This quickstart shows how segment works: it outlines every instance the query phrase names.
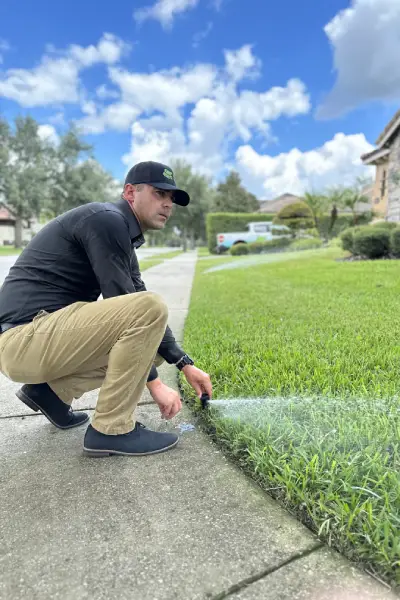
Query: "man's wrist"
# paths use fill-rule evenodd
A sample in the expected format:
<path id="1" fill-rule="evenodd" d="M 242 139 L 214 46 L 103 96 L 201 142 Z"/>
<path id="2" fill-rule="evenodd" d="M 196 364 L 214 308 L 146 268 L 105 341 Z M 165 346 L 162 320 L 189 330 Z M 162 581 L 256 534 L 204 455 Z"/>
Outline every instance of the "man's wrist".
<path id="1" fill-rule="evenodd" d="M 150 381 L 146 384 L 149 391 L 151 392 L 156 389 L 163 385 L 163 384 L 160 378 L 158 376 L 157 378 Z"/>
<path id="2" fill-rule="evenodd" d="M 185 355 L 181 357 L 179 361 L 176 363 L 176 367 L 181 371 L 187 366 L 192 366 L 194 365 L 194 361 L 186 354 Z"/>

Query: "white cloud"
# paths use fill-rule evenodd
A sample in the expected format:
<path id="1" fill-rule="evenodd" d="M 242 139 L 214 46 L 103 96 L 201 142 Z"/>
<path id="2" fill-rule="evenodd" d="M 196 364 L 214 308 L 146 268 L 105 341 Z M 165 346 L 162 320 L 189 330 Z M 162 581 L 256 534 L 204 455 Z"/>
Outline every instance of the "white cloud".
<path id="1" fill-rule="evenodd" d="M 337 73 L 337 78 L 333 88 L 316 113 L 322 118 L 335 117 L 366 102 L 378 100 L 400 101 L 400 71 L 399 67 L 400 45 L 400 0 L 353 0 L 351 7 L 338 13 L 325 27 L 325 32 L 332 44 L 334 55 L 334 66 Z"/>
<path id="2" fill-rule="evenodd" d="M 0 75 L 0 95 L 11 99 L 26 107 L 43 106 L 64 103 L 75 103 L 79 101 L 79 74 L 82 69 L 87 68 L 96 63 L 112 64 L 118 61 L 121 56 L 127 49 L 126 45 L 113 35 L 104 33 L 97 46 L 82 47 L 75 45 L 70 46 L 67 51 L 44 55 L 39 65 L 31 69 L 9 69 L 2 78 Z M 51 47 L 46 50 L 55 52 Z"/>
<path id="3" fill-rule="evenodd" d="M 55 129 L 52 125 L 46 124 L 38 126 L 38 134 L 41 139 L 53 145 L 57 145 L 59 142 L 59 137 Z"/>
<path id="4" fill-rule="evenodd" d="M 239 81 L 246 77 L 255 78 L 259 76 L 262 63 L 260 59 L 253 54 L 251 45 L 248 44 L 235 51 L 227 50 L 224 51 L 226 64 L 226 71 L 233 81 Z"/>
<path id="5" fill-rule="evenodd" d="M 128 130 L 133 121 L 140 114 L 140 109 L 130 104 L 121 102 L 112 104 L 99 111 L 92 101 L 87 108 L 91 107 L 89 112 L 87 109 L 87 116 L 79 120 L 78 124 L 80 128 L 84 133 L 99 134 L 109 129 L 120 131 L 124 131 Z"/>
<path id="6" fill-rule="evenodd" d="M 199 0 L 158 0 L 154 5 L 136 10 L 134 13 L 134 18 L 140 23 L 148 19 L 154 19 L 159 21 L 164 28 L 170 28 L 176 15 L 183 13 L 193 8 L 197 5 Z"/>
<path id="7" fill-rule="evenodd" d="M 0 38 L 0 64 L 4 63 L 3 62 L 3 53 L 9 51 L 11 47 L 10 46 L 8 42 L 4 39 Z"/>
<path id="8" fill-rule="evenodd" d="M 119 93 L 117 91 L 107 87 L 104 83 L 96 88 L 96 94 L 100 99 L 117 98 L 119 97 Z"/>
<path id="9" fill-rule="evenodd" d="M 310 109 L 309 100 L 304 86 L 299 80 L 290 80 L 286 87 L 274 88 L 264 93 L 246 92 L 238 93 L 234 84 L 216 83 L 208 95 L 198 99 L 187 120 L 175 109 L 166 116 L 161 115 L 148 118 L 141 118 L 135 122 L 132 128 L 132 142 L 131 151 L 122 158 L 126 165 L 154 156 L 167 162 L 175 158 L 183 158 L 188 161 L 198 170 L 212 176 L 222 173 L 225 164 L 230 155 L 230 145 L 237 139 L 249 142 L 254 132 L 261 133 L 269 140 L 271 136 L 269 121 L 285 115 L 304 114 Z"/>
<path id="10" fill-rule="evenodd" d="M 213 24 L 210 20 L 210 22 L 208 22 L 205 28 L 199 31 L 193 36 L 193 40 L 192 44 L 193 48 L 198 48 L 201 42 L 208 37 L 213 28 Z"/>
<path id="11" fill-rule="evenodd" d="M 296 194 L 301 194 L 310 189 L 322 190 L 330 186 L 339 184 L 348 185 L 352 184 L 356 176 L 370 172 L 369 168 L 363 167 L 359 156 L 373 148 L 366 140 L 364 134 L 346 135 L 338 132 L 332 139 L 319 148 L 304 152 L 294 147 L 290 152 L 274 156 L 258 154 L 251 145 L 246 145 L 239 147 L 236 152 L 236 158 L 239 169 L 244 181 L 252 191 L 262 197 L 271 198 L 286 192 Z"/>
<path id="12" fill-rule="evenodd" d="M 145 112 L 160 111 L 169 114 L 188 103 L 192 103 L 206 95 L 212 90 L 217 74 L 217 69 L 213 65 L 199 64 L 192 68 L 185 70 L 177 67 L 170 70 L 148 74 L 138 73 L 133 73 L 114 67 L 110 69 L 110 80 L 121 89 L 122 101 L 136 106 Z"/>

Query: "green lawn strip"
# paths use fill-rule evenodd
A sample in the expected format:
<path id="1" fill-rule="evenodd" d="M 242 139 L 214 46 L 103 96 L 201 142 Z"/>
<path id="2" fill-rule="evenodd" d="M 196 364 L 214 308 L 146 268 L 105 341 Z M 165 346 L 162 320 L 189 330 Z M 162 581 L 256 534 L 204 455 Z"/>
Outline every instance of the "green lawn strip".
<path id="1" fill-rule="evenodd" d="M 158 265 L 162 263 L 166 260 L 171 259 L 181 254 L 183 251 L 174 251 L 155 255 L 152 257 L 140 260 L 139 263 L 141 271 L 145 270 Z"/>
<path id="2" fill-rule="evenodd" d="M 204 274 L 215 263 L 211 260 L 198 262 L 190 309 L 185 328 L 185 348 L 212 377 L 215 399 L 262 398 L 261 404 L 245 406 L 234 416 L 235 402 L 211 406 L 207 422 L 215 437 L 263 487 L 331 545 L 393 584 L 400 584 L 400 406 L 397 396 L 400 382 L 399 306 L 400 284 L 397 261 L 337 262 L 334 257 L 344 256 L 339 249 L 328 249 L 306 258 Z M 189 388 L 183 384 L 185 395 L 190 396 Z"/>
<path id="3" fill-rule="evenodd" d="M 7 256 L 14 255 L 18 255 L 21 253 L 21 249 L 10 246 L 0 246 L 0 256 Z"/>

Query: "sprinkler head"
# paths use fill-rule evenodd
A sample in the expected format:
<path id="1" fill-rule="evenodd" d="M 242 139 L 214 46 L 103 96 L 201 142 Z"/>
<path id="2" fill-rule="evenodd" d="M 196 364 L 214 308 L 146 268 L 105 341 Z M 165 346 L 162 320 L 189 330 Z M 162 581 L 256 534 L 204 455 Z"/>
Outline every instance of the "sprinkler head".
<path id="1" fill-rule="evenodd" d="M 200 398 L 202 409 L 206 409 L 208 407 L 210 398 L 208 394 L 207 393 L 203 393 Z"/>

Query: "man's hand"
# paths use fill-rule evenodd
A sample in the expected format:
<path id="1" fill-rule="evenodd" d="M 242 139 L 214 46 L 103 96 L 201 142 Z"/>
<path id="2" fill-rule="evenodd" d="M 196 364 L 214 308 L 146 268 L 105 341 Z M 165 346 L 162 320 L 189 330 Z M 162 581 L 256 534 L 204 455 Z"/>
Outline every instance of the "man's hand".
<path id="1" fill-rule="evenodd" d="M 199 398 L 200 398 L 203 393 L 207 393 L 211 399 L 212 395 L 212 386 L 210 378 L 208 374 L 203 371 L 192 365 L 187 365 L 181 370 L 184 374 L 186 379 L 195 391 Z"/>
<path id="2" fill-rule="evenodd" d="M 164 384 L 159 378 L 147 383 L 147 386 L 153 399 L 158 405 L 163 418 L 167 419 L 171 419 L 181 410 L 182 406 L 181 400 L 179 394 L 173 389 Z"/>

